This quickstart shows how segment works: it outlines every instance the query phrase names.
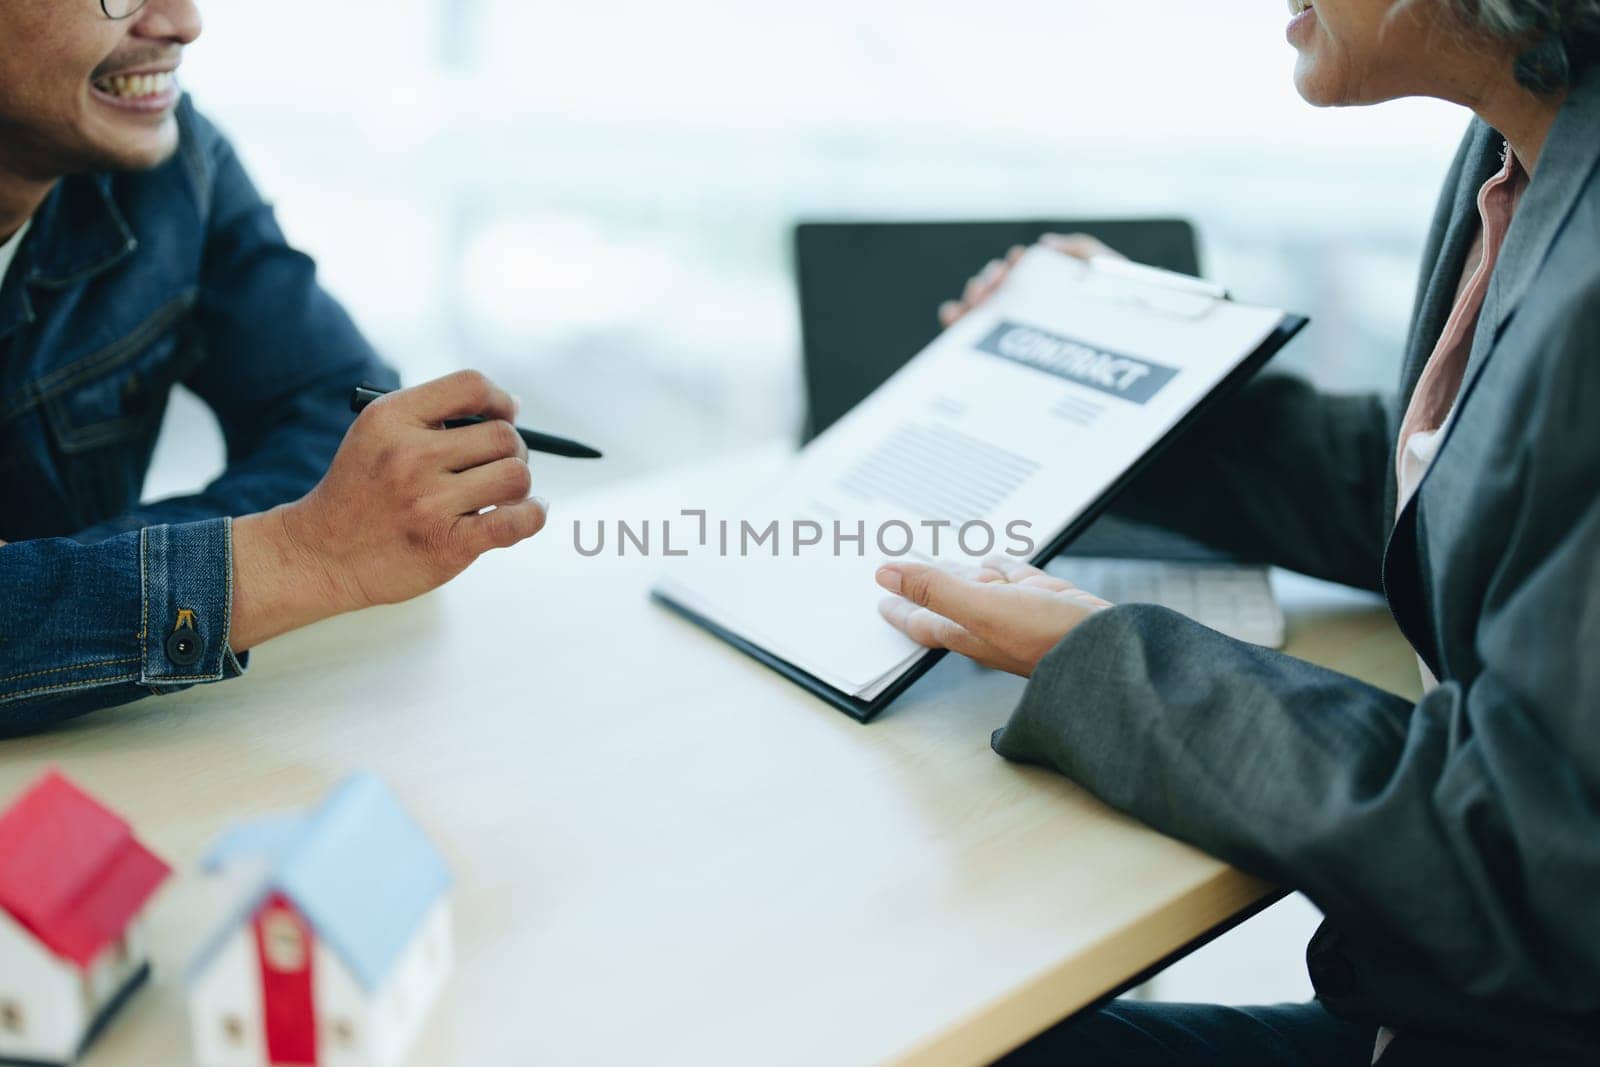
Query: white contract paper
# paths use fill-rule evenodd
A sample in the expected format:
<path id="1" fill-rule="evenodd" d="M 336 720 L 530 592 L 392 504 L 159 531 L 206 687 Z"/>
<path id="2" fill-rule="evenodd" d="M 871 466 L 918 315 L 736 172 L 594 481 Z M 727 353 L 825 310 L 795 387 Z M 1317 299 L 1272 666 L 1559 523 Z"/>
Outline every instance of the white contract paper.
<path id="1" fill-rule="evenodd" d="M 1221 291 L 1193 279 L 1104 259 L 1086 262 L 1037 247 L 1026 254 L 994 297 L 949 329 L 875 392 L 801 452 L 786 475 L 727 515 L 710 515 L 711 533 L 657 585 L 656 594 L 758 645 L 848 696 L 871 702 L 927 653 L 880 618 L 874 570 L 890 557 L 970 566 L 993 554 L 1034 559 L 1265 342 L 1286 318 L 1281 311 L 1232 303 Z M 768 532 L 776 521 L 778 536 L 753 541 L 750 532 Z"/>

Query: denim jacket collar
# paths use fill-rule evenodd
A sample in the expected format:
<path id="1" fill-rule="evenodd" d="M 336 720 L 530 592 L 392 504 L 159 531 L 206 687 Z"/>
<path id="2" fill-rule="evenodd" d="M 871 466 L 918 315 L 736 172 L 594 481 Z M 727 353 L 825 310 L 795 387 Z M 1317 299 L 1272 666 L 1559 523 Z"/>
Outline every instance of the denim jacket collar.
<path id="1" fill-rule="evenodd" d="M 110 175 L 74 175 L 61 180 L 41 205 L 11 271 L 8 283 L 0 291 L 0 340 L 33 318 L 33 309 L 26 287 L 62 288 L 80 283 L 111 268 L 138 248 L 138 239 L 112 196 Z"/>
<path id="2" fill-rule="evenodd" d="M 74 285 L 110 268 L 138 248 L 138 241 L 111 194 L 109 174 L 70 177 L 61 181 L 36 216 L 30 241 L 33 251 L 26 277 L 30 284 L 52 287 Z"/>

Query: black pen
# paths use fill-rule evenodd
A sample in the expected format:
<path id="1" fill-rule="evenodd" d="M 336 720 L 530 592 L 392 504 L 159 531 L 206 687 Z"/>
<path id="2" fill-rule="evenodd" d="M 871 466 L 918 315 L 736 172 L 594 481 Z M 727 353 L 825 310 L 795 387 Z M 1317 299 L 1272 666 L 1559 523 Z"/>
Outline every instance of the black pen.
<path id="1" fill-rule="evenodd" d="M 517 426 L 517 431 L 530 451 L 577 459 L 602 459 L 602 452 L 577 442 Z M 368 383 L 363 383 L 355 388 L 352 394 L 350 404 L 352 411 L 358 413 L 379 397 L 391 391 Z M 444 422 L 445 428 L 456 428 L 479 424 L 488 421 L 483 415 L 464 418 Z"/>

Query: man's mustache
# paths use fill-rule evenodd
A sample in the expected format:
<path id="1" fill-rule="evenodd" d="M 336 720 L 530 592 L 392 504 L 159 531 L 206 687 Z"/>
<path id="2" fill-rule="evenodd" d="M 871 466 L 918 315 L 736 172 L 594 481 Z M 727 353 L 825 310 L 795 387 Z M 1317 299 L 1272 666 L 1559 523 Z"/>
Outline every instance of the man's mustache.
<path id="1" fill-rule="evenodd" d="M 182 47 L 174 46 L 143 47 L 116 54 L 103 61 L 91 74 L 92 81 L 124 72 L 151 68 L 176 66 L 181 60 Z"/>

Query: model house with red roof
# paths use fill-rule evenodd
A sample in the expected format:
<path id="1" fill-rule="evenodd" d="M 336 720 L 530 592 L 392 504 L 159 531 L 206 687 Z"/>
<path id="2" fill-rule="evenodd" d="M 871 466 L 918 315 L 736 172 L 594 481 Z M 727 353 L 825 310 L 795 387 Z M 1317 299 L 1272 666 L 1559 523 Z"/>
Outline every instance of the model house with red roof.
<path id="1" fill-rule="evenodd" d="M 128 824 L 53 769 L 25 791 L 0 817 L 0 1063 L 71 1064 L 148 975 L 149 965 L 142 925 L 143 910 L 171 869 L 136 840 Z"/>

